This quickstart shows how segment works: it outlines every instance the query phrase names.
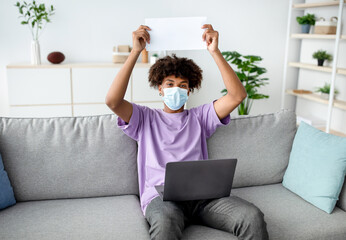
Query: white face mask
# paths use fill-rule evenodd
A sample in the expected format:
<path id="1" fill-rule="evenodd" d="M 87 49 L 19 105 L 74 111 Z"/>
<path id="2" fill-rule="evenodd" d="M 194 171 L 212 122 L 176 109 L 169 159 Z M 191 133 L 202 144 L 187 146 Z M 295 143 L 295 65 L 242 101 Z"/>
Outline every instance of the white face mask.
<path id="1" fill-rule="evenodd" d="M 185 103 L 188 100 L 187 89 L 185 89 L 178 87 L 173 87 L 171 88 L 165 88 L 163 89 L 164 93 L 164 95 L 162 98 L 165 104 L 172 110 L 177 110 L 181 108 Z"/>

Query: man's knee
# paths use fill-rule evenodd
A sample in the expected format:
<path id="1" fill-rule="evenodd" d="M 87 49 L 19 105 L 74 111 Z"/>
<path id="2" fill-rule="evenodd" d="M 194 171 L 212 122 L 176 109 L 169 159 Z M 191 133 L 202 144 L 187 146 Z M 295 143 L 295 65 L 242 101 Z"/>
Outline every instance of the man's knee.
<path id="1" fill-rule="evenodd" d="M 256 206 L 252 204 L 250 204 L 245 213 L 244 218 L 243 227 L 246 229 L 244 233 L 247 233 L 243 236 L 247 235 L 249 236 L 253 235 L 255 239 L 269 239 L 268 233 L 267 230 L 267 225 L 264 219 L 264 215 L 262 211 Z"/>
<path id="2" fill-rule="evenodd" d="M 151 214 L 149 219 L 150 227 L 150 231 L 151 239 L 180 239 L 182 235 L 184 228 L 184 215 L 179 209 L 163 208 L 161 210 Z"/>
<path id="3" fill-rule="evenodd" d="M 249 224 L 263 224 L 264 222 L 264 215 L 262 211 L 257 207 L 254 205 L 250 205 L 246 207 L 246 210 L 244 214 L 244 221 L 245 221 Z"/>

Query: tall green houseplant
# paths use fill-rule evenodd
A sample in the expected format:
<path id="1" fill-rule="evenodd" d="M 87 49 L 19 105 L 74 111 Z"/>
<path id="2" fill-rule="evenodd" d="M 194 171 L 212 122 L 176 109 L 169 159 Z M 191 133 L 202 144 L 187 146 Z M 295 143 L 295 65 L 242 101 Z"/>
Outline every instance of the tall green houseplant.
<path id="1" fill-rule="evenodd" d="M 247 97 L 243 101 L 238 107 L 238 115 L 248 115 L 252 106 L 254 100 L 260 99 L 269 98 L 269 96 L 257 92 L 260 87 L 268 84 L 268 78 L 262 78 L 261 75 L 266 73 L 266 69 L 261 67 L 257 65 L 262 59 L 260 56 L 248 55 L 243 56 L 239 53 L 235 51 L 227 51 L 222 53 L 226 61 L 237 66 L 237 71 L 235 71 L 239 79 L 242 83 L 247 93 Z M 227 89 L 223 89 L 220 93 L 227 94 Z"/>

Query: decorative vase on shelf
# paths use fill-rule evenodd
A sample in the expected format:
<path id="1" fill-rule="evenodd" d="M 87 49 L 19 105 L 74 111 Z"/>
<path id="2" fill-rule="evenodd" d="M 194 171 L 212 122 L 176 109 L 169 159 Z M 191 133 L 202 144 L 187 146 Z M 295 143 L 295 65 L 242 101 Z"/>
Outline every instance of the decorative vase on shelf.
<path id="1" fill-rule="evenodd" d="M 330 95 L 329 93 L 321 93 L 321 97 L 324 99 L 328 100 Z M 336 98 L 336 94 L 334 93 L 333 99 L 335 100 Z"/>
<path id="2" fill-rule="evenodd" d="M 158 58 L 159 57 L 153 56 L 151 56 L 150 59 L 150 64 L 155 64 Z"/>
<path id="3" fill-rule="evenodd" d="M 36 65 L 40 65 L 41 63 L 40 50 L 40 46 L 38 40 L 32 40 L 31 45 L 31 64 Z"/>

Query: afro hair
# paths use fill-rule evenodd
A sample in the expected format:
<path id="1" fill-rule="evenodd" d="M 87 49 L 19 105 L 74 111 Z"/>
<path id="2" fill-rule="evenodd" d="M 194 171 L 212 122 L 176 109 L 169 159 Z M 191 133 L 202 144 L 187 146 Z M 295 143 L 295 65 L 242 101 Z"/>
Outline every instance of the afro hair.
<path id="1" fill-rule="evenodd" d="M 172 56 L 166 56 L 157 60 L 149 70 L 149 79 L 150 87 L 158 88 L 158 86 L 162 84 L 164 78 L 171 75 L 184 79 L 189 81 L 189 88 L 192 93 L 194 89 L 198 89 L 201 87 L 202 75 L 202 70 L 192 59 L 184 58 L 177 57 L 176 54 L 172 54 Z"/>

